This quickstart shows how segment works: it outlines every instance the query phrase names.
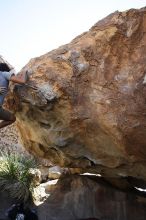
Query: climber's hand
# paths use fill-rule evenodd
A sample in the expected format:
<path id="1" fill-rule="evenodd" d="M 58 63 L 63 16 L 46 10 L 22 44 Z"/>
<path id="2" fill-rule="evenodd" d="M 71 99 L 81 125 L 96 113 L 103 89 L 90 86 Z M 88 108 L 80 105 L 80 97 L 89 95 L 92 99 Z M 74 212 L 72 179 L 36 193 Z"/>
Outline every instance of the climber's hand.
<path id="1" fill-rule="evenodd" d="M 20 84 L 24 84 L 29 80 L 29 76 L 27 72 L 28 71 L 25 71 L 16 75 L 12 75 L 10 79 L 12 82 Z"/>

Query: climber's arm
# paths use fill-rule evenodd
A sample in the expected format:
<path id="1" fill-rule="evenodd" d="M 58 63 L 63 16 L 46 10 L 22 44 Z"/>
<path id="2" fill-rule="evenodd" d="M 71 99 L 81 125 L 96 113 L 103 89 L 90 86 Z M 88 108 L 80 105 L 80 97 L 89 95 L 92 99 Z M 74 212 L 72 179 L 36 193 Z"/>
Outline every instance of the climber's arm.
<path id="1" fill-rule="evenodd" d="M 18 75 L 13 75 L 10 77 L 10 81 L 15 82 L 13 83 L 24 84 L 28 81 L 28 76 L 27 72 L 22 73 L 24 74 Z"/>

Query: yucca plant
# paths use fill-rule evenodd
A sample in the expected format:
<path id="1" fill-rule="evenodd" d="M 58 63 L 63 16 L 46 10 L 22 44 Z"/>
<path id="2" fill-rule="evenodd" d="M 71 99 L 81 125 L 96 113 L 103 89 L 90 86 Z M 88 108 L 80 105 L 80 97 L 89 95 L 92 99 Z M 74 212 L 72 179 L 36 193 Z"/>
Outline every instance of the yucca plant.
<path id="1" fill-rule="evenodd" d="M 11 197 L 19 201 L 21 201 L 25 202 L 30 199 L 31 199 L 33 186 L 32 176 L 29 172 L 30 168 L 35 168 L 36 166 L 36 162 L 34 159 L 24 155 L 20 154 L 5 152 L 0 152 L 1 155 L 0 160 L 0 189 L 8 191 L 10 196 Z"/>

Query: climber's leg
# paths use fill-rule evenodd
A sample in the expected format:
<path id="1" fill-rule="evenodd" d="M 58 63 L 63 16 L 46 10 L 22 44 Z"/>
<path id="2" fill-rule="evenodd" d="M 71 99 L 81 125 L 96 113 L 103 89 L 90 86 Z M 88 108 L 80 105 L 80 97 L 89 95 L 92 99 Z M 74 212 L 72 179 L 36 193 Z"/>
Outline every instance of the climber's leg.
<path id="1" fill-rule="evenodd" d="M 5 127 L 15 122 L 16 120 L 16 118 L 14 114 L 9 111 L 4 109 L 1 107 L 0 108 L 0 120 L 2 120 L 0 123 L 0 129 Z"/>

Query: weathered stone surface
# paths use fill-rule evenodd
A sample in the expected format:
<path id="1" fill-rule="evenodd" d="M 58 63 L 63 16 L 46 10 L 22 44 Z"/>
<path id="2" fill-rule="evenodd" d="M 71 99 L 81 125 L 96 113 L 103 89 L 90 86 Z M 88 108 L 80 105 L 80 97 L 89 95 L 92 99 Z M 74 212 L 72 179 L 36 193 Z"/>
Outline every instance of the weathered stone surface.
<path id="1" fill-rule="evenodd" d="M 63 168 L 56 166 L 54 167 L 52 167 L 48 169 L 48 178 L 51 179 L 58 179 L 62 176 L 65 175 L 75 174 L 79 174 L 83 171 L 81 169 L 77 168 Z"/>
<path id="2" fill-rule="evenodd" d="M 30 75 L 30 79 L 29 83 L 33 87 L 25 86 L 16 86 L 13 94 L 9 100 L 9 107 L 16 111 L 17 121 L 18 126 L 24 145 L 29 151 L 43 158 L 49 159 L 52 164 L 64 167 L 77 167 L 93 172 L 100 173 L 104 176 L 132 176 L 137 178 L 146 179 L 146 81 L 146 8 L 138 10 L 133 9 L 123 12 L 116 12 L 110 15 L 93 26 L 88 32 L 84 33 L 76 38 L 69 44 L 65 45 L 42 56 L 31 60 L 20 72 L 29 71 Z M 33 86 L 37 87 L 36 91 Z"/>
<path id="3" fill-rule="evenodd" d="M 120 191 L 111 187 L 99 178 L 94 179 L 90 179 L 84 176 L 75 176 L 73 175 L 66 178 L 60 179 L 54 187 L 49 192 L 49 196 L 45 202 L 38 207 L 38 215 L 40 220 L 45 220 L 43 219 L 52 220 L 70 220 L 89 219 L 112 220 L 145 220 L 146 214 L 146 198 L 141 197 L 134 194 L 129 194 L 125 192 Z"/>
<path id="4" fill-rule="evenodd" d="M 0 151 L 5 152 L 3 151 L 10 152 L 16 152 L 28 154 L 25 149 L 22 145 L 21 143 L 21 139 L 17 128 L 15 124 L 4 128 L 0 130 Z"/>

